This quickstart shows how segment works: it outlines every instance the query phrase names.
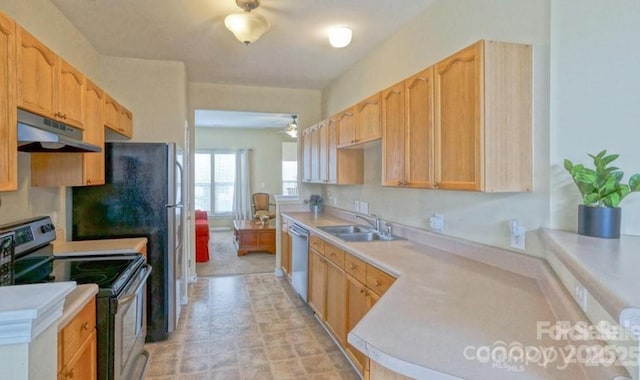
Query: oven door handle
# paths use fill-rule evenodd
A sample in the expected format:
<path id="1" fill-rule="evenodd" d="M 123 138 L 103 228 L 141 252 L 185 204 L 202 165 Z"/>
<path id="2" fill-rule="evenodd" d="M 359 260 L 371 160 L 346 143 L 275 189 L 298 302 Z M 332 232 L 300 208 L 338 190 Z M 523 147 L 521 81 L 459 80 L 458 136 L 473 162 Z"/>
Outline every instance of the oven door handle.
<path id="1" fill-rule="evenodd" d="M 117 300 L 118 307 L 122 306 L 133 301 L 137 295 L 139 291 L 145 284 L 152 271 L 152 267 L 147 264 L 143 266 L 146 272 L 135 288 L 135 291 Z"/>

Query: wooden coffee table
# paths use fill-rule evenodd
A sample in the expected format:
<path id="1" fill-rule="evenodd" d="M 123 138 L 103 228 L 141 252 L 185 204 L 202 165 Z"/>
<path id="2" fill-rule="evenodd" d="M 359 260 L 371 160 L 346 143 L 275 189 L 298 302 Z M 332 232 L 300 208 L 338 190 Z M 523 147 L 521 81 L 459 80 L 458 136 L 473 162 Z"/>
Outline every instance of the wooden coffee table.
<path id="1" fill-rule="evenodd" d="M 234 226 L 235 242 L 238 256 L 242 256 L 252 252 L 267 252 L 275 255 L 275 219 L 272 219 L 263 225 L 258 220 L 234 220 Z"/>

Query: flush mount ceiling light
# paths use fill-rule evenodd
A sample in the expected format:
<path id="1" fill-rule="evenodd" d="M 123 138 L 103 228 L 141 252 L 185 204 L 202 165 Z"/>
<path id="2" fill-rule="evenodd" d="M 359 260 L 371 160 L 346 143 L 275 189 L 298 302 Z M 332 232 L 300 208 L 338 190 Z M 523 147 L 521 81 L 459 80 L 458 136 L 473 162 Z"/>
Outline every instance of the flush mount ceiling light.
<path id="1" fill-rule="evenodd" d="M 329 29 L 329 39 L 330 45 L 336 48 L 342 48 L 347 46 L 351 42 L 352 36 L 352 31 L 349 27 L 345 26 L 334 26 Z"/>
<path id="2" fill-rule="evenodd" d="M 260 0 L 235 0 L 237 6 L 244 10 L 244 13 L 235 13 L 228 15 L 225 19 L 225 25 L 234 35 L 237 39 L 247 45 L 257 40 L 269 29 L 270 25 L 266 18 L 256 13 L 251 13 L 251 11 L 257 8 L 260 4 Z"/>

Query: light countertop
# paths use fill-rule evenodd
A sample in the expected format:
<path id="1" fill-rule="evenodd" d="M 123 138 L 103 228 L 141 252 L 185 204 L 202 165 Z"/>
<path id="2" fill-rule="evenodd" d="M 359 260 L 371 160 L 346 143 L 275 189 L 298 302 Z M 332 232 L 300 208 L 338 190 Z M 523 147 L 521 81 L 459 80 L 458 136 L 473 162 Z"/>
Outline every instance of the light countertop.
<path id="1" fill-rule="evenodd" d="M 537 266 L 547 265 L 543 260 L 537 260 L 530 277 L 455 254 L 445 250 L 407 240 L 366 242 L 345 242 L 316 228 L 321 225 L 354 224 L 334 216 L 320 214 L 285 212 L 284 214 L 310 229 L 315 234 L 356 256 L 398 277 L 393 285 L 348 335 L 348 341 L 372 359 L 395 372 L 419 379 L 581 379 L 588 378 L 580 365 L 570 364 L 563 371 L 557 368 L 565 364 L 559 360 L 544 367 L 537 362 L 526 365 L 497 368 L 492 361 L 484 362 L 474 358 L 479 348 L 491 349 L 513 345 L 551 348 L 560 351 L 568 342 L 552 340 L 547 334 L 538 340 L 537 322 L 548 322 L 553 325 L 558 319 L 535 275 Z M 625 374 L 617 368 L 606 373 Z"/>
<path id="2" fill-rule="evenodd" d="M 63 313 L 61 318 L 58 323 L 58 331 L 62 330 L 77 314 L 98 292 L 98 286 L 95 284 L 80 284 L 70 294 L 66 296 L 64 303 Z"/>
<path id="3" fill-rule="evenodd" d="M 53 247 L 54 255 L 66 255 L 64 256 L 98 254 L 102 255 L 107 254 L 125 254 L 133 252 L 143 252 L 147 243 L 147 238 L 131 238 L 111 239 L 97 240 L 75 241 L 63 241 L 57 240 L 53 242 Z"/>

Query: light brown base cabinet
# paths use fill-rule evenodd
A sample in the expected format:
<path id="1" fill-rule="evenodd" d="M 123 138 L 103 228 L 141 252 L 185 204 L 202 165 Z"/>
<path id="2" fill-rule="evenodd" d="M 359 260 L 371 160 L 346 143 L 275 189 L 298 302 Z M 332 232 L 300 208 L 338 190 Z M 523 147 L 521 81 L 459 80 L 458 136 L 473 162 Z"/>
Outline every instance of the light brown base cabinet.
<path id="1" fill-rule="evenodd" d="M 393 283 L 394 278 L 388 274 L 312 234 L 310 238 L 309 266 L 308 303 L 331 334 L 344 350 L 362 375 L 367 376 L 369 365 L 369 359 L 354 347 L 347 343 L 347 335 Z"/>
<path id="2" fill-rule="evenodd" d="M 95 380 L 97 376 L 96 316 L 96 302 L 95 297 L 82 308 L 82 309 L 58 334 L 58 379 L 72 379 Z"/>
<path id="3" fill-rule="evenodd" d="M 281 232 L 281 267 L 284 273 L 290 278 L 291 276 L 291 237 L 288 232 L 288 224 L 283 222 Z"/>

